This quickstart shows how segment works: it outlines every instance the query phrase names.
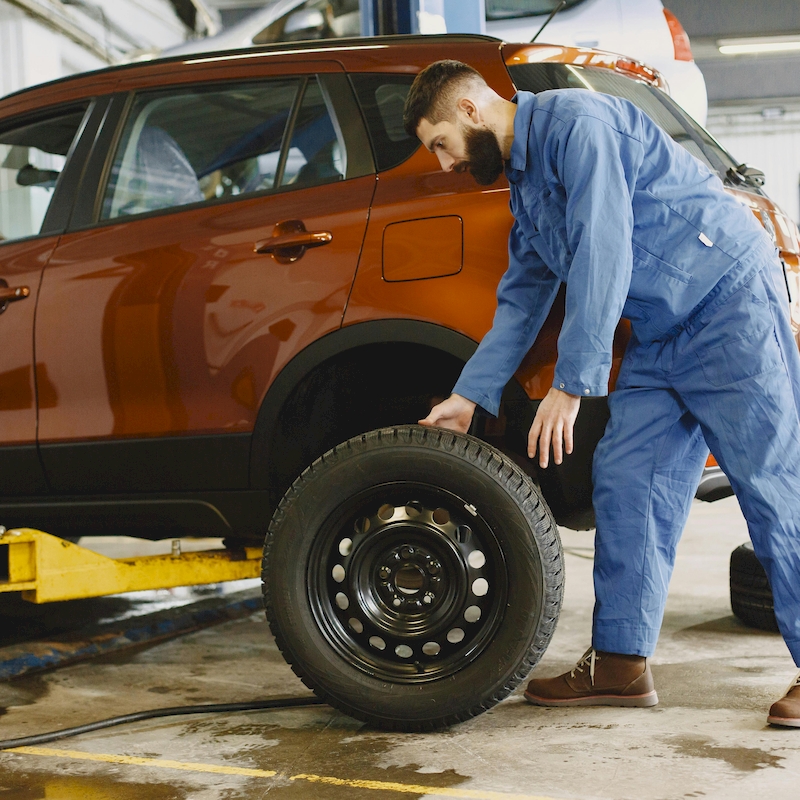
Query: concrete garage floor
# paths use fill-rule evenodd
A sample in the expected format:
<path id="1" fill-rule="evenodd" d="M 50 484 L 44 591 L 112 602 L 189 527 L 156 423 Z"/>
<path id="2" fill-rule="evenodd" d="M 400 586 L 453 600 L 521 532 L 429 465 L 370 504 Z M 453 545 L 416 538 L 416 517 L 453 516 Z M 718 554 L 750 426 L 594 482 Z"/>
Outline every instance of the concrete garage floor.
<path id="1" fill-rule="evenodd" d="M 765 722 L 768 705 L 784 691 L 795 670 L 779 636 L 746 629 L 731 616 L 726 571 L 730 551 L 746 539 L 745 527 L 734 498 L 709 505 L 695 502 L 679 553 L 659 649 L 652 662 L 661 704 L 652 709 L 539 709 L 525 703 L 519 691 L 485 715 L 449 730 L 425 735 L 389 734 L 371 729 L 327 707 L 155 720 L 89 734 L 19 753 L 0 753 L 0 800 L 250 800 L 254 798 L 425 798 L 670 800 L 674 798 L 785 799 L 800 797 L 800 730 L 769 728 Z M 279 655 L 261 613 L 151 647 L 0 685 L 0 739 L 20 736 L 148 708 L 198 702 L 232 702 L 307 692 Z M 554 640 L 538 669 L 553 675 L 572 666 L 589 643 L 592 600 L 591 571 L 592 534 L 562 531 L 568 572 L 565 604 Z"/>

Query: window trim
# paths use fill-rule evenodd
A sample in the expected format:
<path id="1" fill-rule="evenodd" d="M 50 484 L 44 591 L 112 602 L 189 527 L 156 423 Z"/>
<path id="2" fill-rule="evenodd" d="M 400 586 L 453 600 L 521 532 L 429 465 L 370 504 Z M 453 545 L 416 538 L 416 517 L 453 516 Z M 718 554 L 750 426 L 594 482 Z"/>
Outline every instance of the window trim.
<path id="1" fill-rule="evenodd" d="M 64 167 L 60 173 L 55 185 L 52 196 L 38 231 L 26 236 L 0 240 L 0 247 L 33 240 L 62 233 L 67 227 L 77 193 L 77 188 L 85 165 L 91 139 L 94 135 L 101 115 L 102 99 L 89 97 L 48 107 L 0 121 L 0 133 L 30 125 L 46 122 L 82 108 L 84 115 L 76 131 L 65 157 Z"/>
<path id="2" fill-rule="evenodd" d="M 288 158 L 289 126 L 296 118 L 308 80 L 315 78 L 328 87 L 333 85 L 340 94 L 346 89 L 347 93 L 343 98 L 332 92 L 334 112 L 349 145 L 353 145 L 354 153 L 348 152 L 348 173 L 345 180 L 376 173 L 366 129 L 354 91 L 341 64 L 337 62 L 319 62 L 309 65 L 292 64 L 281 64 L 281 71 L 236 78 L 217 78 L 172 84 L 146 86 L 110 96 L 110 101 L 81 178 L 73 213 L 66 230 L 70 232 L 130 222 L 151 217 L 267 197 L 313 187 L 296 188 L 290 185 L 229 197 L 217 198 L 110 219 L 100 219 L 108 180 L 126 124 L 137 96 L 145 92 L 176 91 L 210 87 L 219 88 L 234 84 L 267 82 L 273 80 L 296 79 L 302 90 L 295 95 L 294 118 L 290 115 L 282 144 Z M 332 64 L 337 68 L 330 70 Z"/>
<path id="3" fill-rule="evenodd" d="M 268 191 L 271 194 L 281 190 L 291 142 L 291 137 L 305 96 L 309 81 L 309 75 L 304 75 L 299 82 L 293 104 L 287 119 L 282 136 L 281 145 L 277 167 L 272 189 Z"/>

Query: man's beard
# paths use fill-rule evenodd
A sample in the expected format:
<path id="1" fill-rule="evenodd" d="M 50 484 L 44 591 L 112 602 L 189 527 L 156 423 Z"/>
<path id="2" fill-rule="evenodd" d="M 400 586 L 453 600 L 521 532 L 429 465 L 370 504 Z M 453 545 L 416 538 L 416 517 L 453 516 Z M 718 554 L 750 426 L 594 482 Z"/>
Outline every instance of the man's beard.
<path id="1" fill-rule="evenodd" d="M 485 186 L 493 184 L 504 170 L 504 162 L 501 150 L 495 134 L 490 129 L 464 128 L 464 135 L 467 164 L 463 167 L 468 170 L 478 184 Z"/>

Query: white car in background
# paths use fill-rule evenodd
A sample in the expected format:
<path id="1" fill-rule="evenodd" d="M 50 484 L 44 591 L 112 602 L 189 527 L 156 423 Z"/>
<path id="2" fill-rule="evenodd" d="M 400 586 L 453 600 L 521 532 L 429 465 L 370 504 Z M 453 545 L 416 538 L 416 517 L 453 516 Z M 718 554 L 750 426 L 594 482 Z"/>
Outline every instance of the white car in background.
<path id="1" fill-rule="evenodd" d="M 707 98 L 704 78 L 692 58 L 688 37 L 678 21 L 658 0 L 568 0 L 548 25 L 537 42 L 597 48 L 629 56 L 659 70 L 668 82 L 671 96 L 701 124 L 706 124 Z M 234 49 L 281 42 L 360 36 L 359 0 L 274 0 L 216 36 L 191 41 L 161 52 L 165 56 Z M 529 42 L 561 0 L 486 0 L 486 33 L 510 42 Z M 432 19 L 438 15 L 428 13 L 443 10 L 442 0 L 420 0 L 420 10 Z M 428 18 L 423 32 L 446 32 L 441 26 L 432 27 Z"/>
<path id="2" fill-rule="evenodd" d="M 160 55 L 169 56 L 203 52 L 227 50 L 283 42 L 359 36 L 361 32 L 359 0 L 272 0 L 242 20 L 212 37 L 189 41 L 181 45 L 164 50 Z"/>
<path id="3" fill-rule="evenodd" d="M 661 0 L 568 0 L 547 26 L 536 42 L 602 49 L 626 55 L 657 69 L 667 81 L 671 95 L 700 125 L 705 125 L 707 113 L 707 93 L 704 79 L 692 56 L 688 37 L 677 18 L 663 6 Z M 529 42 L 545 22 L 552 10 L 560 4 L 560 0 L 486 0 L 486 33 L 511 42 Z"/>

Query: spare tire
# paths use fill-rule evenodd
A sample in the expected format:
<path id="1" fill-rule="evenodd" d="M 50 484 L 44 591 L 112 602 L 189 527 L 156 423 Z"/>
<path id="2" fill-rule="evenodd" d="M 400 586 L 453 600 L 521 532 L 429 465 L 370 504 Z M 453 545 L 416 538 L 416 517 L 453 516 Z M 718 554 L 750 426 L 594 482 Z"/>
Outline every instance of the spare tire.
<path id="1" fill-rule="evenodd" d="M 563 559 L 556 524 L 533 481 L 512 461 L 479 439 L 440 429 L 406 426 L 378 430 L 351 439 L 320 457 L 293 483 L 276 511 L 267 535 L 263 565 L 263 590 L 268 620 L 278 645 L 296 674 L 322 699 L 351 716 L 389 730 L 427 730 L 463 721 L 489 708 L 508 695 L 539 661 L 553 634 L 562 603 Z"/>
<path id="2" fill-rule="evenodd" d="M 748 542 L 741 545 L 732 552 L 730 560 L 730 594 L 733 613 L 746 625 L 762 630 L 777 632 L 778 628 L 774 612 L 773 597 L 767 576 L 753 549 L 752 543 Z"/>

